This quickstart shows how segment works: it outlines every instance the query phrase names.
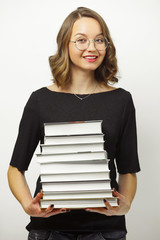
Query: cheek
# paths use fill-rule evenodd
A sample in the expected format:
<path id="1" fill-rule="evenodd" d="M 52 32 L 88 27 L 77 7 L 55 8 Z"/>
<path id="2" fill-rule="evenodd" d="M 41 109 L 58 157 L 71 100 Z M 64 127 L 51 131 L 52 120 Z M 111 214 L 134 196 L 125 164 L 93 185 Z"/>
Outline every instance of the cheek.
<path id="1" fill-rule="evenodd" d="M 71 47 L 69 47 L 69 56 L 71 61 L 73 62 L 77 60 L 77 59 L 81 57 L 82 53 L 79 51 L 78 50 L 78 49 Z"/>
<path id="2" fill-rule="evenodd" d="M 101 52 L 101 54 L 100 54 L 103 59 L 104 59 L 104 58 L 106 54 L 106 50 L 105 52 Z"/>
<path id="3" fill-rule="evenodd" d="M 105 57 L 106 53 L 106 52 L 100 54 L 101 63 L 102 63 Z"/>
<path id="4" fill-rule="evenodd" d="M 72 54 L 73 56 L 72 50 L 72 46 L 71 48 L 69 44 L 68 50 L 70 59 L 72 59 Z"/>

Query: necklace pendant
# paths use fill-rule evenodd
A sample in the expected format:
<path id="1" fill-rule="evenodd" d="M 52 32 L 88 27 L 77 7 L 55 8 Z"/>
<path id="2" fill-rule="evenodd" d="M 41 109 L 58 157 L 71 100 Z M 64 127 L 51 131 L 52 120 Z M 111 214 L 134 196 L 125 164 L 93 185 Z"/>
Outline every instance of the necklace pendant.
<path id="1" fill-rule="evenodd" d="M 79 97 L 77 94 L 73 93 L 78 99 L 82 100 L 90 96 L 92 92 L 94 92 L 98 85 L 98 82 L 94 90 L 89 94 L 83 98 Z"/>
<path id="2" fill-rule="evenodd" d="M 82 100 L 85 99 L 80 97 L 76 94 L 74 94 L 78 99 Z"/>

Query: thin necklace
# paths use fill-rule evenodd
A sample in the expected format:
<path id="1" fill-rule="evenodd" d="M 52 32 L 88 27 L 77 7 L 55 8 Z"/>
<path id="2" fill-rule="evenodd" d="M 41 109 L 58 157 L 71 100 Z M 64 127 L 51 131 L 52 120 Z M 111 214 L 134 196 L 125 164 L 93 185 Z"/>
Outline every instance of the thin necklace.
<path id="1" fill-rule="evenodd" d="M 90 96 L 96 89 L 98 85 L 98 82 L 95 87 L 92 91 L 91 93 L 84 97 L 83 98 L 78 96 L 77 94 L 73 93 L 75 96 L 81 100 L 82 100 Z M 83 94 L 82 93 L 82 95 L 83 95 Z"/>

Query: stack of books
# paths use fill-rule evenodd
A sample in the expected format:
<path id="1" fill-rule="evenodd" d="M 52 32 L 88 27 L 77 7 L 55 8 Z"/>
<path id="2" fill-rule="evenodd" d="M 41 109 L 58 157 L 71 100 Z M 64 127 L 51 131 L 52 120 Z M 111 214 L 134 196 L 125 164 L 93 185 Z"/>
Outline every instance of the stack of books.
<path id="1" fill-rule="evenodd" d="M 54 204 L 54 208 L 74 208 L 105 207 L 103 199 L 107 198 L 107 199 L 112 206 L 117 206 L 117 199 L 112 196 L 112 190 L 110 184 L 110 176 L 108 164 L 107 153 L 104 149 L 104 135 L 102 132 L 102 120 L 95 120 L 91 121 L 60 122 L 52 123 L 44 123 L 44 143 L 39 145 L 41 150 L 39 154 L 37 154 L 37 160 L 40 165 L 40 172 L 43 194 L 43 198 L 40 203 L 42 208 L 47 208 L 50 204 Z"/>

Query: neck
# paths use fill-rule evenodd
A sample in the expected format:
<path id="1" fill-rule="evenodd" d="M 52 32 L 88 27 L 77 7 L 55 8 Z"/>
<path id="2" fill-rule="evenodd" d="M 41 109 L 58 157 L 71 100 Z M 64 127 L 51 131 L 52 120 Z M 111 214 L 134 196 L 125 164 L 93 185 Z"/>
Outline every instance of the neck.
<path id="1" fill-rule="evenodd" d="M 67 87 L 67 91 L 70 92 L 77 94 L 87 94 L 91 93 L 91 92 L 96 86 L 97 82 L 95 78 L 95 74 L 94 71 L 83 71 L 71 68 L 71 84 Z"/>

